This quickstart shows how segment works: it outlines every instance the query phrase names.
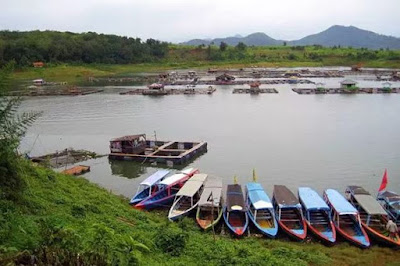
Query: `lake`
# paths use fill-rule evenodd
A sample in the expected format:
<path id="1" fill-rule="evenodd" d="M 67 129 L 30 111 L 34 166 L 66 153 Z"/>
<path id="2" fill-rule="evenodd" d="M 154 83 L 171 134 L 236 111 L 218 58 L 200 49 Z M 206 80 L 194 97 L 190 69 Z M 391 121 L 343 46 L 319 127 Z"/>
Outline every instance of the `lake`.
<path id="1" fill-rule="evenodd" d="M 320 95 L 299 95 L 290 90 L 297 87 L 311 87 L 306 85 L 270 85 L 278 90 L 280 94 L 262 94 L 258 95 L 232 94 L 233 86 L 216 86 L 217 90 L 213 95 L 177 95 L 158 97 L 151 97 L 132 95 L 119 95 L 115 89 L 106 89 L 103 93 L 84 96 L 36 97 L 26 98 L 20 109 L 43 111 L 43 115 L 29 130 L 19 149 L 34 155 L 40 155 L 71 147 L 77 149 L 85 149 L 102 154 L 108 153 L 109 140 L 114 137 L 145 132 L 152 139 L 155 130 L 159 140 L 208 141 L 208 152 L 195 160 L 190 166 L 199 168 L 201 172 L 222 177 L 225 184 L 233 182 L 233 176 L 237 175 L 239 183 L 244 184 L 251 180 L 253 167 L 257 170 L 258 180 L 271 195 L 274 183 L 286 185 L 294 191 L 300 186 L 311 186 L 321 193 L 325 188 L 334 188 L 343 193 L 347 185 L 361 185 L 375 195 L 385 168 L 389 169 L 389 189 L 400 192 L 400 94 Z M 110 161 L 106 157 L 83 163 L 91 166 L 91 172 L 86 174 L 86 178 L 116 193 L 130 197 L 136 190 L 138 183 L 158 168 L 132 162 Z M 316 82 L 324 82 L 327 87 L 338 86 L 342 78 L 309 79 Z M 364 76 L 355 76 L 360 86 L 382 86 L 382 82 L 363 80 Z M 393 83 L 397 88 L 400 83 Z"/>

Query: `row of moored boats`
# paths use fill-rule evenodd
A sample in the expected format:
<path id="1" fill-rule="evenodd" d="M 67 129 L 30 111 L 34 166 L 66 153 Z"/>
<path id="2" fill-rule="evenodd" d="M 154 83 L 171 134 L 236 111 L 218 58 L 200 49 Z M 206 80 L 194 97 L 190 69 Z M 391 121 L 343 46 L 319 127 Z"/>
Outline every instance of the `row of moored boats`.
<path id="1" fill-rule="evenodd" d="M 338 234 L 357 246 L 366 248 L 370 246 L 370 237 L 382 243 L 396 247 L 400 246 L 400 239 L 398 234 L 390 235 L 386 228 L 389 219 L 400 225 L 400 196 L 394 192 L 384 191 L 380 192 L 376 200 L 368 191 L 359 186 L 349 186 L 345 192 L 346 197 L 342 196 L 337 190 L 331 189 L 325 190 L 322 198 L 316 191 L 309 187 L 298 187 L 298 197 L 284 185 L 274 185 L 272 201 L 261 185 L 257 183 L 253 172 L 254 182 L 250 182 L 244 185 L 244 194 L 240 184 L 229 184 L 226 189 L 226 197 L 223 197 L 222 179 L 215 177 L 210 177 L 193 168 L 189 168 L 169 176 L 169 170 L 160 170 L 150 176 L 141 183 L 135 196 L 131 199 L 130 204 L 139 209 L 150 209 L 160 207 L 170 207 L 168 218 L 173 221 L 191 213 L 196 213 L 196 219 L 199 226 L 206 230 L 218 224 L 223 216 L 226 225 L 235 236 L 242 236 L 248 229 L 250 221 L 263 234 L 272 238 L 276 237 L 279 229 L 295 240 L 304 240 L 309 232 L 327 244 L 335 244 Z"/>

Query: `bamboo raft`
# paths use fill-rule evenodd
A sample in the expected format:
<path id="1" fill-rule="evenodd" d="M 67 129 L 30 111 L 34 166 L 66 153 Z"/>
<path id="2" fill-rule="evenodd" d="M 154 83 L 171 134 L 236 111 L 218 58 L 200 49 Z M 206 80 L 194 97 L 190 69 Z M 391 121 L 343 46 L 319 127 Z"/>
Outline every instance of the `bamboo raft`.
<path id="1" fill-rule="evenodd" d="M 400 88 L 393 88 L 389 89 L 381 88 L 361 88 L 355 89 L 333 88 L 326 88 L 322 89 L 312 88 L 304 88 L 300 89 L 293 89 L 291 90 L 299 94 L 374 94 L 395 93 L 400 93 Z"/>
<path id="2" fill-rule="evenodd" d="M 250 83 L 254 81 L 244 80 L 235 80 L 227 81 L 205 80 L 199 80 L 195 82 L 190 80 L 177 80 L 179 81 L 169 82 L 168 82 L 163 85 L 189 85 L 193 84 L 200 85 L 245 85 Z M 256 80 L 261 84 L 273 85 L 280 84 L 289 84 L 293 83 L 300 84 L 315 84 L 315 83 L 309 80 L 305 79 L 299 79 L 294 82 L 292 79 L 276 79 L 274 80 Z"/>
<path id="3" fill-rule="evenodd" d="M 192 88 L 180 89 L 174 88 L 161 90 L 157 90 L 144 88 L 139 88 L 135 89 L 125 92 L 121 92 L 118 94 L 123 95 L 148 95 L 152 96 L 173 95 L 194 95 L 192 94 L 201 95 L 209 95 L 213 94 L 216 90 L 215 88 L 211 87 L 208 88 Z"/>
<path id="4" fill-rule="evenodd" d="M 75 176 L 84 174 L 85 173 L 90 171 L 90 166 L 80 165 L 70 168 L 63 171 L 61 172 L 68 175 L 75 175 Z"/>
<path id="5" fill-rule="evenodd" d="M 246 88 L 237 88 L 232 91 L 233 94 L 251 94 L 268 93 L 278 93 L 278 91 L 276 89 L 272 88 L 260 88 L 256 89 Z"/>

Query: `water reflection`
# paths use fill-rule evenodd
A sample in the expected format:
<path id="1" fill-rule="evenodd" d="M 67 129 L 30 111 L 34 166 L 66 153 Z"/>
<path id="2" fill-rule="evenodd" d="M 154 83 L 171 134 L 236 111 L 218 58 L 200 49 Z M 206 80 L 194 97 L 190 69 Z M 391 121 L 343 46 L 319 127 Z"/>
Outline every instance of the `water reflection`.
<path id="1" fill-rule="evenodd" d="M 131 179 L 134 179 L 139 177 L 145 173 L 146 173 L 146 165 L 136 162 L 130 161 L 114 160 L 110 160 L 109 158 L 108 162 L 109 162 L 112 174 L 124 177 Z"/>

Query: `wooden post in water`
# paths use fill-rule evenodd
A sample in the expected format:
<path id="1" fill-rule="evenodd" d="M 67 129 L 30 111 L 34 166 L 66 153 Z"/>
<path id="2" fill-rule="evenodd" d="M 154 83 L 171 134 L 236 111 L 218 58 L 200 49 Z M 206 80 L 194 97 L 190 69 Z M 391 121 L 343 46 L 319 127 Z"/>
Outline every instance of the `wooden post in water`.
<path id="1" fill-rule="evenodd" d="M 67 156 L 65 166 L 65 171 L 67 168 L 69 156 L 68 149 L 66 149 L 66 154 Z"/>
<path id="2" fill-rule="evenodd" d="M 211 191 L 212 206 L 212 227 L 214 242 L 216 241 L 216 238 L 214 224 L 214 201 L 213 194 Z"/>

